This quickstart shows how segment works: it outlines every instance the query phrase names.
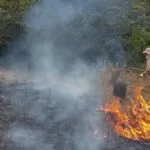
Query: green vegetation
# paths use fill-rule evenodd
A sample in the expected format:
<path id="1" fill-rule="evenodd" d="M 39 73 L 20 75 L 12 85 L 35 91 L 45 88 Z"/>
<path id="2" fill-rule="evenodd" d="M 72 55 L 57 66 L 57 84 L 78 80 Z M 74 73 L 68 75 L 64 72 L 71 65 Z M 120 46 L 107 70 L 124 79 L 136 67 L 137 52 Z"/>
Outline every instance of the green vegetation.
<path id="1" fill-rule="evenodd" d="M 142 53 L 143 50 L 150 45 L 150 32 L 149 32 L 144 28 L 138 25 L 134 25 L 131 27 L 131 31 L 128 37 L 127 36 L 124 42 L 123 42 L 125 49 L 127 53 L 128 59 L 128 65 L 137 66 L 141 65 L 142 66 L 144 62 L 145 58 L 143 54 Z"/>
<path id="2" fill-rule="evenodd" d="M 7 45 L 8 41 L 12 40 L 12 39 L 17 37 L 16 33 L 21 32 L 23 29 L 23 25 L 21 24 L 21 20 L 25 11 L 32 5 L 35 0 L 0 0 L 0 33 L 0 47 Z"/>
<path id="3" fill-rule="evenodd" d="M 132 1 L 132 6 L 128 12 L 128 17 L 125 17 L 124 13 L 125 9 L 125 5 L 130 7 L 131 1 L 128 1 L 129 5 L 126 4 L 126 2 L 116 0 L 115 6 L 111 5 L 115 2 L 109 1 L 109 5 L 114 7 L 106 8 L 104 14 L 100 13 L 84 14 L 80 17 L 79 17 L 73 22 L 73 26 L 67 26 L 63 33 L 58 33 L 60 35 L 62 34 L 62 40 L 58 39 L 61 43 L 60 44 L 62 47 L 65 42 L 69 43 L 71 48 L 72 47 L 74 43 L 74 47 L 85 43 L 85 45 L 92 40 L 93 44 L 90 51 L 95 51 L 96 55 L 101 55 L 101 51 L 109 50 L 105 53 L 109 53 L 112 57 L 115 50 L 111 43 L 115 43 L 113 37 L 111 29 L 116 28 L 121 28 L 121 34 L 119 35 L 121 38 L 123 47 L 127 54 L 128 65 L 142 66 L 145 60 L 144 55 L 143 57 L 142 52 L 145 48 L 150 46 L 150 0 L 142 0 Z M 0 48 L 4 47 L 10 41 L 15 39 L 22 33 L 23 33 L 25 28 L 21 21 L 24 14 L 37 0 L 0 0 L 0 23 L 1 21 L 0 28 Z M 117 21 L 112 19 L 111 21 L 105 21 L 105 14 L 114 16 L 118 17 L 122 15 L 121 20 Z M 106 35 L 103 32 L 107 31 Z M 72 33 L 73 30 L 77 32 Z M 69 42 L 68 41 L 72 38 L 73 39 Z M 108 34 L 109 30 L 111 32 Z M 66 38 L 66 41 L 63 40 Z M 107 38 L 109 35 L 109 39 Z M 107 28 L 107 30 L 104 29 Z"/>
<path id="4" fill-rule="evenodd" d="M 138 1 L 137 3 L 137 1 L 132 4 L 132 8 L 129 14 L 127 21 L 128 28 L 126 32 L 125 33 L 123 32 L 122 36 L 124 48 L 126 50 L 128 58 L 128 65 L 137 66 L 141 66 L 144 64 L 145 58 L 142 54 L 142 52 L 145 48 L 150 46 L 150 13 L 149 15 L 150 7 L 149 8 L 150 1 L 148 0 L 142 0 Z"/>

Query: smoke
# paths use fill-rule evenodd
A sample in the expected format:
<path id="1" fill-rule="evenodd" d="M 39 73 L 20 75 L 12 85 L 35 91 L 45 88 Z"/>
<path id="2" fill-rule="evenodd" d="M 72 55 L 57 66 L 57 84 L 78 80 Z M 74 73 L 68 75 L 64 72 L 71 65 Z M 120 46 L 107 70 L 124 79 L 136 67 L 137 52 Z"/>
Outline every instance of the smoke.
<path id="1" fill-rule="evenodd" d="M 102 117 L 96 111 L 96 109 L 102 101 L 102 99 L 99 75 L 100 71 L 105 68 L 103 56 L 104 58 L 111 58 L 106 55 L 106 49 L 112 46 L 111 51 L 116 57 L 112 58 L 118 60 L 119 56 L 118 52 L 120 51 L 123 59 L 123 50 L 117 36 L 115 36 L 115 30 L 107 24 L 108 18 L 104 17 L 106 7 L 111 8 L 108 2 L 103 0 L 90 0 L 86 1 L 82 0 L 75 1 L 63 0 L 41 0 L 27 13 L 24 19 L 24 22 L 28 28 L 28 31 L 24 38 L 17 41 L 10 45 L 10 49 L 14 50 L 8 62 L 11 62 L 12 68 L 16 68 L 26 74 L 30 75 L 34 81 L 34 83 L 30 85 L 20 85 L 11 98 L 12 103 L 16 109 L 18 116 L 23 117 L 22 121 L 17 121 L 11 125 L 7 135 L 10 141 L 8 149 L 14 149 L 61 150 L 92 150 L 99 150 L 104 144 L 101 126 L 102 122 L 101 121 Z M 99 132 L 99 140 L 95 140 L 94 131 Z M 99 27 L 93 26 L 96 22 L 100 22 L 101 26 Z M 89 13 L 94 14 L 90 19 Z M 99 16 L 100 12 L 100 17 L 94 19 L 95 16 Z M 31 119 L 31 122 L 25 122 Z M 96 36 L 97 32 L 100 35 Z"/>
<path id="2" fill-rule="evenodd" d="M 42 81 L 28 86 L 24 85 L 22 88 L 19 84 L 17 89 L 13 94 L 11 98 L 12 103 L 16 108 L 16 114 L 21 115 L 19 120 L 24 120 L 22 121 L 16 121 L 15 124 L 11 125 L 8 134 L 10 141 L 16 146 L 20 149 L 22 148 L 27 149 L 42 149 L 41 147 L 46 150 L 48 149 L 52 150 L 59 149 L 82 149 L 80 150 L 89 149 L 93 149 L 97 150 L 99 148 L 100 144 L 103 145 L 103 135 L 101 135 L 100 140 L 96 139 L 94 134 L 95 130 L 100 130 L 100 117 L 96 110 L 100 103 L 101 94 L 99 91 L 100 87 L 99 86 L 100 84 L 98 80 L 99 78 L 97 70 L 87 66 L 81 67 L 78 64 L 69 75 L 59 76 L 59 78 L 63 78 L 61 81 L 56 79 L 55 76 L 52 76 L 53 81 L 48 78 L 49 80 Z M 34 121 L 28 122 L 28 118 Z M 42 79 L 41 75 L 39 78 Z M 80 69 L 82 68 L 82 72 Z M 44 142 L 48 140 L 48 142 Z M 75 68 L 78 67 L 79 69 Z"/>
<path id="3" fill-rule="evenodd" d="M 10 139 L 11 137 L 14 141 L 15 139 L 15 145 L 12 146 L 12 144 L 8 145 L 8 149 L 18 149 L 22 148 L 31 149 L 35 149 L 39 150 L 43 149 L 45 150 L 52 149 L 53 145 L 49 143 L 50 144 L 46 144 L 43 133 L 41 131 L 37 130 L 32 130 L 24 128 L 20 125 L 14 124 L 12 125 L 12 129 L 10 129 L 9 133 Z"/>

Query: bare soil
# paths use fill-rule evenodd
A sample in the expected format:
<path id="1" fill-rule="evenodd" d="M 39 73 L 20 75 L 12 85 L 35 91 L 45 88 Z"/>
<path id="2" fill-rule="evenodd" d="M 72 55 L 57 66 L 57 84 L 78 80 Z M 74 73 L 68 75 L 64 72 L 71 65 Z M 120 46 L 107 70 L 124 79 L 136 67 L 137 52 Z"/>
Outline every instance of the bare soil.
<path id="1" fill-rule="evenodd" d="M 128 69 L 123 69 L 121 72 L 120 76 L 123 81 L 127 84 L 127 90 L 126 99 L 134 98 L 134 91 L 136 87 L 143 87 L 142 95 L 143 95 L 146 100 L 150 100 L 150 87 L 148 86 L 150 81 L 146 78 L 144 77 L 140 77 L 140 73 L 141 74 L 143 70 L 141 69 L 135 68 L 131 69 L 133 68 L 126 68 Z M 112 85 L 110 83 L 111 77 L 113 73 L 114 72 L 116 72 L 114 71 L 118 69 L 116 68 L 109 67 L 111 68 L 107 68 L 101 75 L 102 81 L 102 87 L 104 87 L 104 94 L 107 100 L 110 99 L 111 99 L 112 95 Z"/>

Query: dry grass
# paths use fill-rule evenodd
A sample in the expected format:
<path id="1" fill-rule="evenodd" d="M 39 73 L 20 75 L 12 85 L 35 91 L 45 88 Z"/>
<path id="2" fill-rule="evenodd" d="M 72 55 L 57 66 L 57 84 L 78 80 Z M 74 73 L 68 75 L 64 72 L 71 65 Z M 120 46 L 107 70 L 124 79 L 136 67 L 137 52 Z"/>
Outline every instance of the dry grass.
<path id="1" fill-rule="evenodd" d="M 126 82 L 128 86 L 127 87 L 127 99 L 133 98 L 134 96 L 134 91 L 135 87 L 140 86 L 144 87 L 144 89 L 142 93 L 144 97 L 148 100 L 150 100 L 150 87 L 148 87 L 148 83 L 149 81 L 143 77 L 141 77 L 139 76 L 142 71 L 142 70 L 134 68 L 132 69 L 133 68 L 128 69 L 130 68 L 126 69 L 123 69 L 120 75 L 121 78 Z M 112 86 L 109 82 L 111 78 L 112 74 L 117 68 L 114 68 L 110 67 L 108 68 L 101 74 L 102 82 L 102 87 L 104 87 L 104 91 L 105 99 L 109 99 L 113 96 L 112 93 Z"/>

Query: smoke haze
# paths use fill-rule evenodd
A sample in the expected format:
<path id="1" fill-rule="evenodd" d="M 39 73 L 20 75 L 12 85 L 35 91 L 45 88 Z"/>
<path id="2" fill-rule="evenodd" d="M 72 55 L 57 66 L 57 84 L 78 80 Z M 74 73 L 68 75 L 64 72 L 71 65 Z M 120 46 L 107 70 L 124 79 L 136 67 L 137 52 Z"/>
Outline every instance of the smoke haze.
<path id="1" fill-rule="evenodd" d="M 24 19 L 24 22 L 28 28 L 28 33 L 21 39 L 13 43 L 9 47 L 9 49 L 13 49 L 13 53 L 9 58 L 9 63 L 11 63 L 11 67 L 21 71 L 32 76 L 34 80 L 34 83 L 27 85 L 19 85 L 10 100 L 16 109 L 17 113 L 23 116 L 23 121 L 15 121 L 10 127 L 7 135 L 10 141 L 8 149 L 41 150 L 98 150 L 103 146 L 104 142 L 101 126 L 101 120 L 103 116 L 96 112 L 96 108 L 101 104 L 103 98 L 101 93 L 100 80 L 99 75 L 100 71 L 106 67 L 104 62 L 105 58 L 114 60 L 121 61 L 124 65 L 126 62 L 122 46 L 116 32 L 117 29 L 113 29 L 109 24 L 109 21 L 116 22 L 122 17 L 118 15 L 111 16 L 108 10 L 112 5 L 116 5 L 119 1 L 114 1 L 114 4 L 110 3 L 109 0 L 79 0 L 75 1 L 63 0 L 41 0 L 27 13 Z M 100 134 L 99 140 L 95 139 L 94 134 L 95 130 Z M 100 27 L 92 26 L 96 22 L 100 22 L 101 26 Z M 111 57 L 106 55 L 106 49 L 112 54 Z M 27 123 L 26 124 L 26 119 L 32 120 Z M 120 15 L 124 13 L 124 10 L 121 10 Z M 99 19 L 93 18 L 100 15 Z"/>

